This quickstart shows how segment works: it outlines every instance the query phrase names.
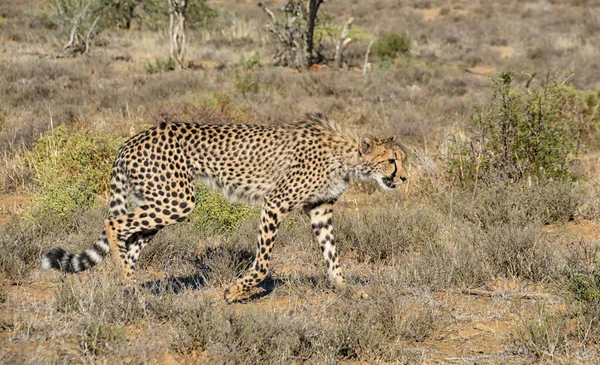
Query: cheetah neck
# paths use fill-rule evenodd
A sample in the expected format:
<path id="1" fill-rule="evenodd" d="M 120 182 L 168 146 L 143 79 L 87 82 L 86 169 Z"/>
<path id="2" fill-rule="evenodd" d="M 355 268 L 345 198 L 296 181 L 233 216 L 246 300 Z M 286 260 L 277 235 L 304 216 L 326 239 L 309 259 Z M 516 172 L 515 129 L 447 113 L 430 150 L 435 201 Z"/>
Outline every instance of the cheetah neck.
<path id="1" fill-rule="evenodd" d="M 340 177 L 346 181 L 347 181 L 351 178 L 364 178 L 365 172 L 358 149 L 358 141 L 347 136 L 340 136 L 333 140 L 333 155 L 338 165 L 338 172 Z"/>

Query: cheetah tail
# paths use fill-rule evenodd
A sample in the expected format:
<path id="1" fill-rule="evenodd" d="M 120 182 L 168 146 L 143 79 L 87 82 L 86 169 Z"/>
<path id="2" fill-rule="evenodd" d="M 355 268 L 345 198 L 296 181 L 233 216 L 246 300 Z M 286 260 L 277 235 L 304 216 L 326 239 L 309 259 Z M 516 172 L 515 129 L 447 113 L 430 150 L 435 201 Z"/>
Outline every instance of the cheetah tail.
<path id="1" fill-rule="evenodd" d="M 54 248 L 42 256 L 42 269 L 55 269 L 67 273 L 76 273 L 87 270 L 100 263 L 109 252 L 109 247 L 104 230 L 95 242 L 92 247 L 79 254 L 70 253 L 61 248 Z"/>
<path id="2" fill-rule="evenodd" d="M 108 254 L 110 249 L 107 240 L 105 231 L 103 230 L 98 238 L 95 242 L 92 247 L 79 254 L 73 254 L 61 248 L 54 248 L 42 256 L 42 269 L 54 269 L 68 273 L 77 273 L 91 268 L 103 261 L 104 257 Z M 112 173 L 110 186 L 111 194 L 109 215 L 114 217 L 125 213 L 125 199 L 127 180 L 120 159 L 117 157 L 112 169 Z"/>

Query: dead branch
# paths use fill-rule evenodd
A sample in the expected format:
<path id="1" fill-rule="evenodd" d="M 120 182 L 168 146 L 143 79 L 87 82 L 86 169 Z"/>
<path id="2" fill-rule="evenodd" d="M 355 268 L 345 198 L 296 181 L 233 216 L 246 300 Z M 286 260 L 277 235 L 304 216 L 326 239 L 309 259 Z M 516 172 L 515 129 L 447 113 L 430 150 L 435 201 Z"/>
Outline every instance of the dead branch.
<path id="1" fill-rule="evenodd" d="M 351 38 L 347 38 L 349 32 L 354 19 L 350 17 L 343 28 L 339 39 L 337 43 L 335 53 L 334 60 L 337 66 L 337 67 L 341 67 L 343 62 L 343 58 L 342 56 L 343 50 L 347 44 L 351 42 Z"/>
<path id="2" fill-rule="evenodd" d="M 373 40 L 369 43 L 365 56 L 365 58 L 362 73 L 362 77 L 364 77 L 366 75 L 367 71 L 369 65 L 368 60 L 371 48 L 374 42 Z"/>

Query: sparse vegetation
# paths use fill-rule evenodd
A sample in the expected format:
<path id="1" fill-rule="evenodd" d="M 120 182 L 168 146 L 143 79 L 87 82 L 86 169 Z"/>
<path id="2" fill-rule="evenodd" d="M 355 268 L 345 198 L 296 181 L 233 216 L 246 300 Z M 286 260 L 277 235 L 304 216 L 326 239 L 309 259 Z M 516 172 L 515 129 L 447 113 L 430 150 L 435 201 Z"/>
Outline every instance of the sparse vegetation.
<path id="1" fill-rule="evenodd" d="M 581 147 L 582 135 L 587 126 L 583 106 L 577 99 L 563 93 L 558 80 L 549 77 L 542 85 L 535 84 L 528 90 L 516 90 L 513 84 L 514 74 L 507 71 L 494 80 L 494 91 L 489 106 L 479 107 L 472 119 L 473 137 L 460 140 L 455 136 L 450 140 L 448 155 L 448 173 L 463 185 L 477 184 L 481 180 L 488 181 L 494 179 L 513 182 L 523 181 L 536 183 L 550 179 L 559 181 L 572 180 L 575 176 L 570 168 L 576 162 Z"/>
<path id="2" fill-rule="evenodd" d="M 64 0 L 47 2 L 11 0 L 1 5 L 0 122 L 0 364 L 78 363 L 347 363 L 600 363 L 600 275 L 598 237 L 600 207 L 598 153 L 600 82 L 595 64 L 600 48 L 598 13 L 582 1 L 521 2 L 512 0 L 500 7 L 488 0 L 451 4 L 443 1 L 319 2 L 309 51 L 310 1 L 265 2 L 262 9 L 250 2 L 189 2 L 186 12 L 186 71 L 174 72 L 176 60 L 169 58 L 169 8 L 165 0 Z M 253 263 L 260 217 L 256 207 L 228 202 L 221 194 L 199 184 L 196 190 L 197 208 L 187 221 L 162 229 L 142 252 L 136 271 L 137 286 L 120 285 L 115 279 L 111 259 L 78 276 L 39 270 L 41 253 L 58 246 L 80 253 L 95 241 L 107 215 L 106 194 L 112 159 L 125 138 L 161 122 L 248 123 L 281 124 L 308 112 L 322 112 L 359 134 L 396 135 L 409 152 L 410 178 L 393 193 L 382 193 L 375 184 L 355 182 L 334 208 L 336 245 L 349 288 L 334 289 L 306 216 L 298 210 L 281 225 L 268 277 L 248 302 L 224 305 L 222 289 Z M 350 19 L 341 68 L 334 60 L 335 47 Z M 276 21 L 264 12 L 265 6 L 274 12 Z M 365 63 L 365 52 L 372 41 L 371 52 Z"/>
<path id="3" fill-rule="evenodd" d="M 260 66 L 260 57 L 258 53 L 253 53 L 255 54 L 247 59 L 243 56 L 241 57 L 240 62 L 240 66 L 236 69 L 235 74 L 235 89 L 244 96 L 249 93 L 257 93 L 259 90 L 259 84 L 253 72 Z"/>
<path id="4" fill-rule="evenodd" d="M 149 74 L 153 74 L 170 71 L 175 71 L 175 62 L 171 57 L 164 59 L 160 58 L 156 58 L 154 63 L 148 62 L 145 65 L 146 72 Z"/>
<path id="5" fill-rule="evenodd" d="M 562 354 L 566 350 L 568 338 L 567 320 L 564 315 L 551 313 L 545 306 L 539 305 L 535 310 L 533 317 L 528 319 L 522 319 L 522 327 L 518 330 L 517 335 L 522 342 L 522 348 L 540 358 L 553 359 Z"/>
<path id="6" fill-rule="evenodd" d="M 575 295 L 577 299 L 590 302 L 600 302 L 600 261 L 598 257 L 600 250 L 599 245 L 583 241 L 578 241 L 574 246 L 574 250 L 566 269 L 566 276 L 568 287 Z"/>

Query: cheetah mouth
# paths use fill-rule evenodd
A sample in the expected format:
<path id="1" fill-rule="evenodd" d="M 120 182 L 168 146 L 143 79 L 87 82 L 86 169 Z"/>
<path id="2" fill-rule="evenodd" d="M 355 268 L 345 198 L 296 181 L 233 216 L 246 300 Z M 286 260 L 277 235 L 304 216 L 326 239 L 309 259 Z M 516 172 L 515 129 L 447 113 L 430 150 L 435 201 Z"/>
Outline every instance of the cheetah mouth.
<path id="1" fill-rule="evenodd" d="M 394 189 L 396 188 L 396 184 L 393 183 L 392 179 L 388 178 L 382 178 L 381 180 L 385 187 L 389 188 L 390 189 Z"/>

